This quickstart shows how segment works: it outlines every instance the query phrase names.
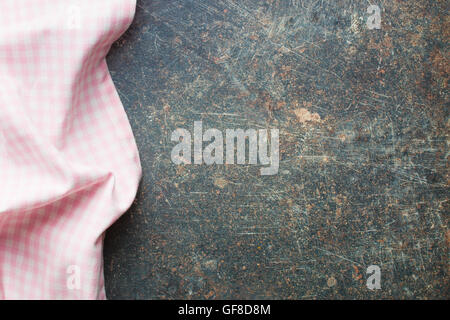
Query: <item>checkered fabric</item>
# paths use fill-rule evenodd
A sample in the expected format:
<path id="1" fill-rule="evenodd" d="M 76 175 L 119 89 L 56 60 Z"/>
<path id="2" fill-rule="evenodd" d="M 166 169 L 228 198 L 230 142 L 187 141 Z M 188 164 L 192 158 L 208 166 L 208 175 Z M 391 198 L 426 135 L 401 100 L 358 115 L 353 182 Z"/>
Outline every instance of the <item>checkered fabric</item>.
<path id="1" fill-rule="evenodd" d="M 105 230 L 129 208 L 135 196 L 141 173 L 138 151 L 128 120 L 107 68 L 105 57 L 111 45 L 130 26 L 135 10 L 135 0 L 0 0 L 0 299 L 105 299 L 102 251 Z"/>

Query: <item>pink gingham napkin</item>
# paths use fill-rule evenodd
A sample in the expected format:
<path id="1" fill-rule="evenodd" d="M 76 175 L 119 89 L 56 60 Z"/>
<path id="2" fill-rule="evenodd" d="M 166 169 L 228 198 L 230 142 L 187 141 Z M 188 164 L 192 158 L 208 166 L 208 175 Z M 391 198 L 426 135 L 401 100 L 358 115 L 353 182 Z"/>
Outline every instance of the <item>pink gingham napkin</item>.
<path id="1" fill-rule="evenodd" d="M 138 152 L 128 120 L 107 68 L 105 57 L 111 45 L 129 27 L 134 15 L 136 0 L 0 0 L 0 299 L 105 299 L 102 253 L 104 232 L 131 204 L 135 196 L 141 173 Z"/>

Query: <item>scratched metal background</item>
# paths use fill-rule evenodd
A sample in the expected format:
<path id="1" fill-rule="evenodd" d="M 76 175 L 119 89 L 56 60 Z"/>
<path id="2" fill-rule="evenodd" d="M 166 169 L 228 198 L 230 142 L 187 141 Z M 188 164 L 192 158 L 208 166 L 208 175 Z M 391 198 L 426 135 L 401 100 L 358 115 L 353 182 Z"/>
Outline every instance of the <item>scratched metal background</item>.
<path id="1" fill-rule="evenodd" d="M 130 29 L 113 47 L 108 57 L 108 64 L 133 128 L 140 152 L 143 169 L 143 179 L 133 207 L 107 232 L 104 255 L 107 296 L 111 299 L 275 299 L 432 298 L 449 299 L 449 246 L 448 105 L 449 39 L 450 27 L 447 1 L 422 1 L 376 0 L 372 1 L 254 0 L 138 0 L 136 18 Z M 258 166 L 176 166 L 171 161 L 171 132 L 180 126 L 191 131 L 195 120 L 203 120 L 204 128 L 280 128 L 280 170 L 278 175 L 261 177 Z M 367 30 L 367 6 L 377 3 L 382 9 L 382 30 Z M 373 264 L 381 266 L 381 290 L 371 291 L 366 288 L 366 267 Z"/>

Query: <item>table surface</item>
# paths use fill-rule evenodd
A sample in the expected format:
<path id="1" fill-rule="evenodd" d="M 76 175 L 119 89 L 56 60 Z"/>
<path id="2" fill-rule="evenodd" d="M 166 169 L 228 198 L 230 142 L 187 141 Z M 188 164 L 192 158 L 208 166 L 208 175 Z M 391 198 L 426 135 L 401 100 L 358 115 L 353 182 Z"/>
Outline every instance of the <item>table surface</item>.
<path id="1" fill-rule="evenodd" d="M 381 7 L 381 29 L 370 29 L 366 26 L 368 1 L 258 0 L 138 0 L 136 16 L 132 27 L 114 45 L 107 58 L 112 76 L 129 118 L 139 149 L 144 174 L 136 198 L 129 211 L 108 230 L 105 241 L 104 260 L 107 297 L 111 299 L 304 299 L 449 298 L 448 142 L 448 58 L 449 20 L 445 1 L 369 1 Z M 171 161 L 172 131 L 184 127 L 192 133 L 194 121 L 203 120 L 203 129 L 280 129 L 280 167 L 277 175 L 260 176 L 260 165 L 176 165 Z M 366 268 L 377 264 L 381 270 L 381 290 L 368 290 Z"/>

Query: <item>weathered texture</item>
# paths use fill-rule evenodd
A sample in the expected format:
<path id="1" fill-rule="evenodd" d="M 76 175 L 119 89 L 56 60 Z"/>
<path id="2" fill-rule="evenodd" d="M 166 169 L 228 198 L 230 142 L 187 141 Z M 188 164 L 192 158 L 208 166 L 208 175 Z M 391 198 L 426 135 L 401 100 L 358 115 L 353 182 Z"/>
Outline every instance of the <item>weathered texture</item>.
<path id="1" fill-rule="evenodd" d="M 450 27 L 446 1 L 370 1 L 382 8 L 382 30 L 368 30 L 366 25 L 368 1 L 256 0 L 156 0 L 139 2 L 135 22 L 125 36 L 115 44 L 108 58 L 109 67 L 131 122 L 139 147 L 144 173 L 137 199 L 126 215 L 109 229 L 105 242 L 105 273 L 108 298 L 142 299 L 190 298 L 195 299 L 259 298 L 312 299 L 334 298 L 449 298 L 448 137 L 448 43 Z M 194 120 L 203 120 L 204 129 L 280 128 L 280 171 L 276 176 L 259 176 L 260 165 L 194 165 L 178 166 L 172 163 L 170 153 L 175 143 L 170 141 L 172 131 L 179 127 L 192 131 Z M 382 290 L 371 291 L 366 288 L 366 268 L 373 264 L 380 265 L 382 274 Z"/>

